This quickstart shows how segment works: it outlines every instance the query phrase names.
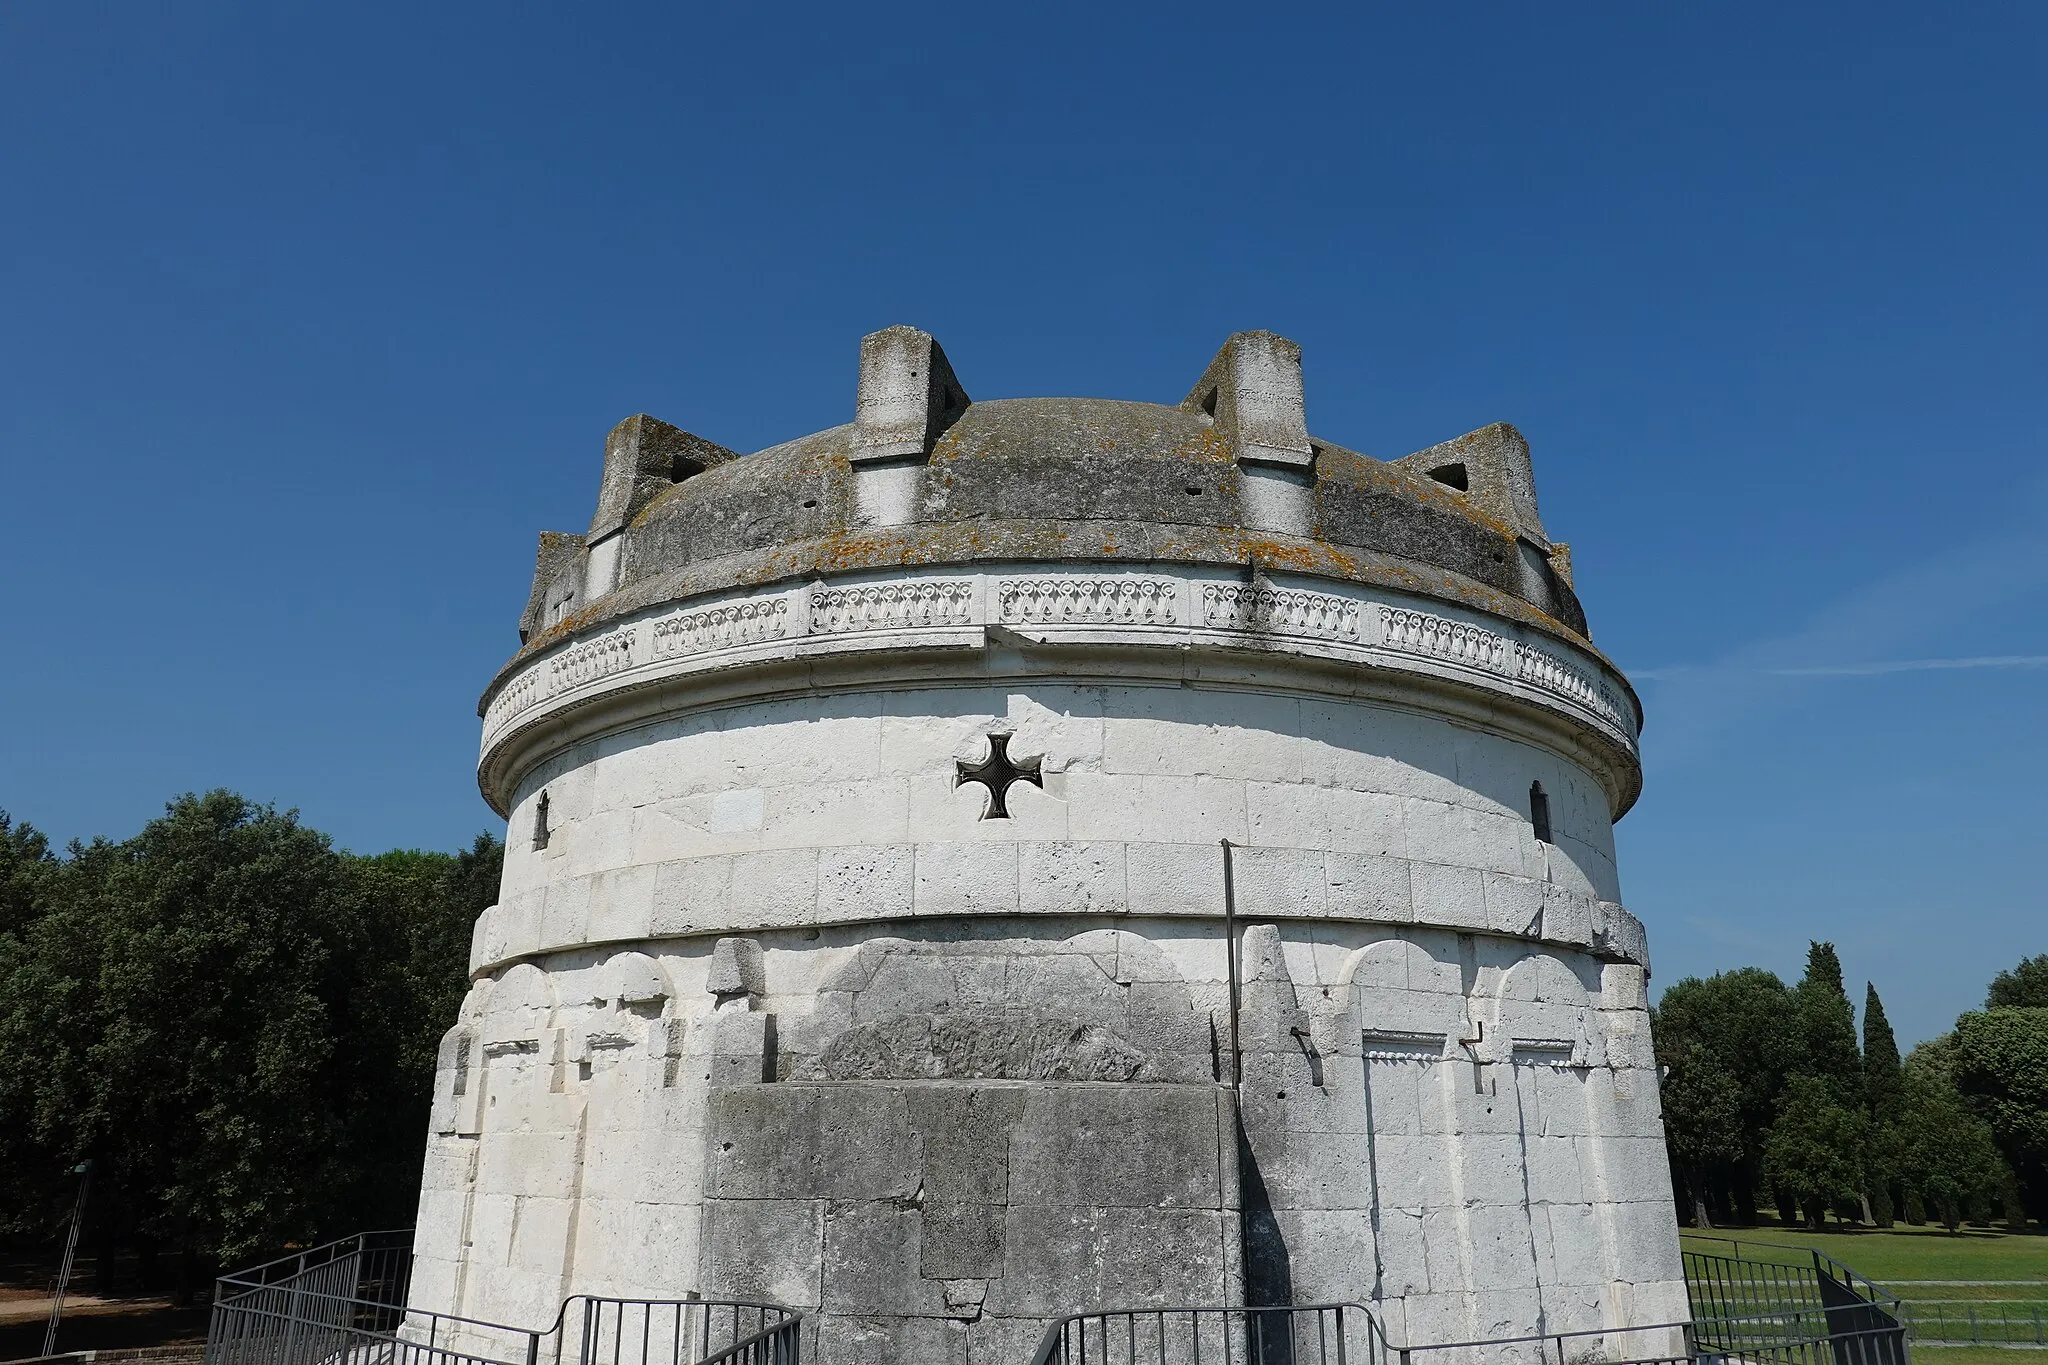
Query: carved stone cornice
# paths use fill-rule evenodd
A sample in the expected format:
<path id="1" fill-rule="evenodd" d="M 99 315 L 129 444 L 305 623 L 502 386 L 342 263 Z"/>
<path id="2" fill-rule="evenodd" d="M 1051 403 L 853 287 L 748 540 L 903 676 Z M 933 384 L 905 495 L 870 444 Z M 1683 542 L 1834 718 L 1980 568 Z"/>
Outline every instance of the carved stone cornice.
<path id="1" fill-rule="evenodd" d="M 868 685 L 986 680 L 991 652 L 1024 649 L 1061 676 L 1088 676 L 1087 654 L 1117 659 L 1104 675 L 1142 681 L 1258 686 L 1392 701 L 1478 723 L 1547 716 L 1553 735 L 1538 737 L 1597 769 L 1618 816 L 1639 790 L 1639 709 L 1625 679 L 1592 653 L 1505 619 L 1357 584 L 1205 573 L 1134 573 L 1078 564 L 1069 570 L 931 572 L 814 582 L 774 592 L 660 606 L 567 642 L 502 676 L 485 699 L 479 779 L 487 798 L 501 810 L 516 776 L 552 748 L 535 731 L 571 714 L 613 710 L 608 701 L 633 697 L 612 723 L 628 725 L 702 704 Z M 1248 651 L 1263 659 L 1257 681 L 1232 682 L 1229 668 L 1208 665 Z M 565 743 L 604 725 L 588 714 Z"/>

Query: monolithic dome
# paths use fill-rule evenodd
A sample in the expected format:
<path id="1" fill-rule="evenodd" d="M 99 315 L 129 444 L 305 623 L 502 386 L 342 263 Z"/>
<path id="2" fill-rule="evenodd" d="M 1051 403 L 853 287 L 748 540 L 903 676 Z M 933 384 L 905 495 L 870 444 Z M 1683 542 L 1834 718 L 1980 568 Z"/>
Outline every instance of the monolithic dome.
<path id="1" fill-rule="evenodd" d="M 1644 932 L 1621 903 L 1611 828 L 1639 793 L 1637 697 L 1590 641 L 1565 546 L 1546 534 L 1524 438 L 1500 424 L 1385 462 L 1309 434 L 1299 348 L 1267 332 L 1234 334 L 1178 405 L 1092 399 L 974 400 L 930 335 L 896 326 L 862 341 L 852 423 L 744 455 L 645 415 L 611 432 L 588 532 L 543 535 L 518 651 L 483 694 L 480 786 L 510 829 L 500 902 L 476 925 L 472 990 L 443 1046 L 417 1234 L 413 1305 L 495 1323 L 547 1322 L 567 1295 L 766 1300 L 804 1311 L 813 1359 L 1026 1365 L 1048 1321 L 1088 1309 L 1363 1301 L 1395 1342 L 1420 1344 L 1675 1322 L 1687 1317 L 1648 1029 Z"/>

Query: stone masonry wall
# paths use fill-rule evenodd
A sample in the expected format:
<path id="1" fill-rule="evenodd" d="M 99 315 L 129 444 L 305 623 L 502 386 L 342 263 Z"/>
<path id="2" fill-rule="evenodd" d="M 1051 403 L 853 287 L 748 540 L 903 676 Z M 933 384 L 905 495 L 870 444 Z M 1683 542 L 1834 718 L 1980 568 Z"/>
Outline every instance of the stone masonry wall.
<path id="1" fill-rule="evenodd" d="M 569 1293 L 766 1298 L 808 1311 L 814 1360 L 1023 1364 L 1049 1318 L 1105 1304 L 1369 1301 L 1399 1342 L 1671 1320 L 1685 1312 L 1648 1041 L 1641 928 L 1619 905 L 1606 800 L 1592 779 L 1549 749 L 1394 706 L 1256 693 L 1036 683 L 891 691 L 745 705 L 644 726 L 564 749 L 520 782 L 501 903 L 478 924 L 475 985 L 444 1045 L 419 1225 L 415 1303 L 486 1320 L 541 1325 Z M 1041 775 L 1007 790 L 1010 819 L 982 819 L 986 792 L 957 773 L 988 756 L 991 733 Z M 1233 1088 L 1221 839 L 1230 839 L 1244 956 L 1237 1028 L 1244 1084 Z M 1550 794 L 1551 840 L 1534 837 L 1527 803 L 1532 781 Z"/>

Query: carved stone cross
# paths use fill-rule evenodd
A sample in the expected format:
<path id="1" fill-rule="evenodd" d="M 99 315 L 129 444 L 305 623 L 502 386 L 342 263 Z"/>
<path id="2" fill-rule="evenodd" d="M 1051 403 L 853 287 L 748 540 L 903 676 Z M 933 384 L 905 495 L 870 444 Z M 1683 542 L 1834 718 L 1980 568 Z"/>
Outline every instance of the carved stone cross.
<path id="1" fill-rule="evenodd" d="M 990 802 L 981 819 L 1009 818 L 1005 793 L 1014 782 L 1023 781 L 1043 788 L 1040 759 L 1034 758 L 1023 764 L 1014 763 L 1006 752 L 1010 734 L 991 734 L 988 738 L 990 752 L 987 759 L 975 765 L 957 760 L 956 787 L 969 782 L 979 782 L 990 792 Z"/>

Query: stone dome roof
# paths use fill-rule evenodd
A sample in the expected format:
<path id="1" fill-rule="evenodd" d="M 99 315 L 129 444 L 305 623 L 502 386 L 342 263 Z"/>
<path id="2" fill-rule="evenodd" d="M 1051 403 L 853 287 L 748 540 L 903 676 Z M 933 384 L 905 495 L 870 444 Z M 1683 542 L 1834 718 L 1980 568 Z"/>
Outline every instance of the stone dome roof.
<path id="1" fill-rule="evenodd" d="M 1538 515 L 1527 445 L 1515 428 L 1499 423 L 1398 460 L 1382 461 L 1307 434 L 1298 347 L 1269 333 L 1235 334 L 1182 404 L 1060 397 L 972 401 L 929 335 L 899 326 L 864 340 L 856 421 L 743 455 L 643 414 L 611 432 L 597 515 L 587 535 L 543 535 L 533 592 L 522 624 L 523 658 L 595 623 L 663 602 L 781 581 L 906 565 L 1088 561 L 1249 566 L 1403 589 L 1509 617 L 1584 645 L 1587 623 L 1571 586 L 1568 547 L 1548 541 Z"/>

